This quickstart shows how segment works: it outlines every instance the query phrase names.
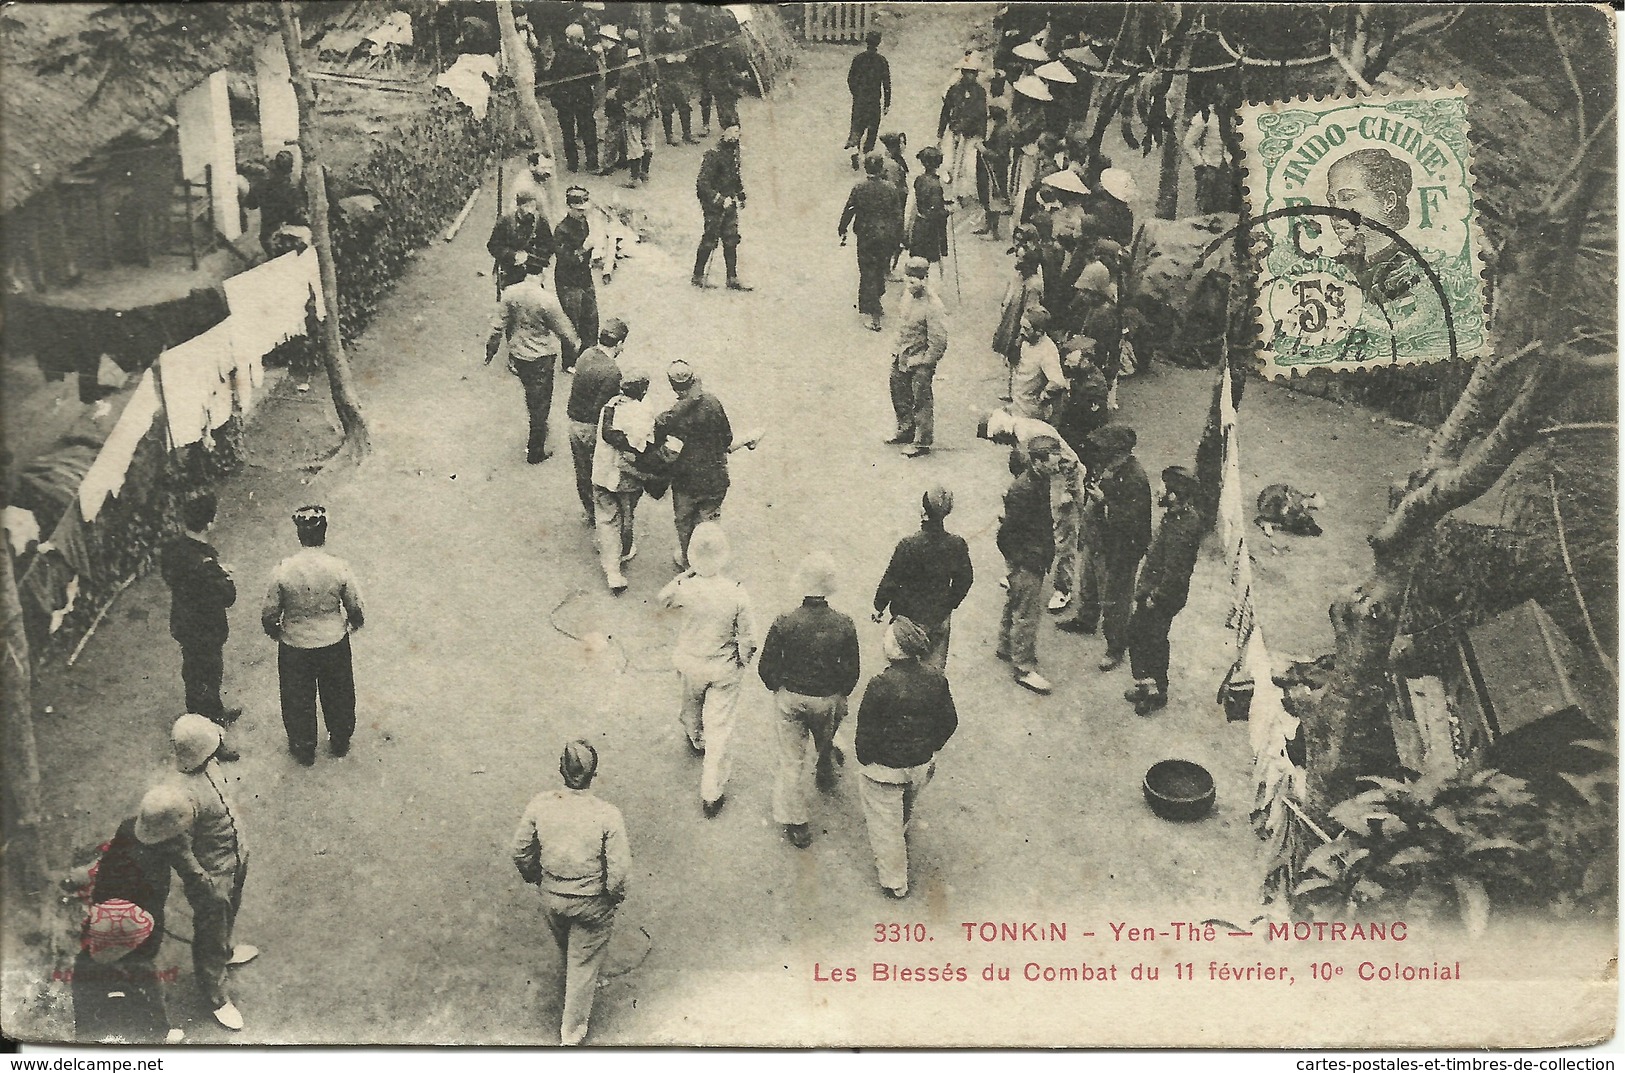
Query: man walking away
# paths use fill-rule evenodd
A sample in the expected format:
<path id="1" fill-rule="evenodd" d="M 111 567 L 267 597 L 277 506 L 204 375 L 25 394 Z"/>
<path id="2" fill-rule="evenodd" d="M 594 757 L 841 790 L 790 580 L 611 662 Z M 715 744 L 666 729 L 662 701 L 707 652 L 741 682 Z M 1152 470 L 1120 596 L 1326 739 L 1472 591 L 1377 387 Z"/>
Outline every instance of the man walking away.
<path id="1" fill-rule="evenodd" d="M 860 678 L 859 640 L 851 618 L 829 607 L 828 598 L 835 589 L 835 566 L 828 553 L 816 552 L 805 558 L 797 574 L 804 597 L 801 607 L 778 617 L 769 629 L 758 661 L 758 674 L 773 697 L 777 714 L 778 766 L 773 796 L 773 814 L 789 841 L 799 849 L 811 844 L 808 803 L 814 781 L 821 790 L 832 790 L 835 782 L 833 737 L 845 717 L 848 697 Z"/>
<path id="2" fill-rule="evenodd" d="M 598 753 L 588 742 L 577 740 L 565 745 L 558 768 L 565 788 L 540 792 L 526 807 L 512 841 L 511 857 L 524 882 L 537 886 L 542 900 L 544 916 L 564 961 L 564 996 L 559 1040 L 566 1047 L 581 1044 L 587 1034 L 600 973 L 607 956 L 617 910 L 624 900 L 633 860 L 621 811 L 594 795 L 590 788 L 598 767 Z"/>
<path id="3" fill-rule="evenodd" d="M 850 159 L 854 171 L 859 167 L 859 154 L 873 151 L 881 117 L 889 110 L 891 102 L 891 80 L 888 60 L 878 51 L 882 38 L 880 31 L 872 30 L 866 34 L 866 49 L 852 59 L 847 78 L 851 101 L 851 119 L 848 138 L 843 148 L 851 151 Z"/>
<path id="4" fill-rule="evenodd" d="M 1128 647 L 1135 685 L 1123 694 L 1141 716 L 1166 706 L 1170 657 L 1169 636 L 1173 620 L 1185 605 L 1203 531 L 1196 503 L 1201 485 L 1193 472 L 1182 466 L 1170 466 L 1162 472 L 1163 491 L 1159 501 L 1165 510 L 1139 573 L 1133 613 L 1128 628 Z"/>
<path id="5" fill-rule="evenodd" d="M 527 278 L 503 291 L 486 348 L 485 364 L 490 365 L 505 339 L 508 346 L 508 368 L 522 383 L 529 428 L 525 461 L 536 465 L 553 455 L 546 446 L 556 361 L 562 352 L 573 359 L 580 342 L 558 298 L 543 285 L 544 266 L 532 260 L 526 263 Z"/>
<path id="6" fill-rule="evenodd" d="M 205 492 L 187 501 L 181 510 L 185 534 L 165 545 L 161 559 L 161 573 L 171 592 L 170 633 L 181 647 L 181 670 L 187 710 L 205 716 L 223 728 L 232 724 L 241 714 L 241 708 L 225 708 L 220 694 L 223 676 L 223 648 L 230 632 L 226 612 L 236 601 L 236 589 L 230 570 L 219 562 L 217 550 L 206 540 L 218 512 L 216 495 Z M 218 758 L 228 762 L 240 759 L 237 752 L 222 743 Z"/>
<path id="7" fill-rule="evenodd" d="M 592 477 L 595 525 L 601 565 L 611 594 L 618 595 L 628 587 L 623 567 L 635 556 L 635 512 L 647 478 L 639 465 L 644 453 L 653 445 L 654 418 L 645 399 L 650 380 L 647 373 L 629 368 L 621 372 L 618 394 L 602 407 L 595 429 L 595 446 L 592 456 Z"/>
<path id="8" fill-rule="evenodd" d="M 570 445 L 578 494 L 589 526 L 594 522 L 593 468 L 594 454 L 598 438 L 597 424 L 603 408 L 620 391 L 622 371 L 618 363 L 629 331 L 624 321 L 617 317 L 605 321 L 597 337 L 599 343 L 581 352 L 566 405 L 566 415 L 570 425 Z"/>
<path id="9" fill-rule="evenodd" d="M 897 428 L 887 444 L 912 444 L 904 453 L 906 457 L 917 458 L 929 453 L 934 441 L 934 405 L 933 382 L 936 369 L 948 346 L 946 311 L 928 284 L 929 264 L 924 258 L 911 257 L 904 269 L 908 295 L 899 331 L 890 378 L 890 388 Z"/>
<path id="10" fill-rule="evenodd" d="M 703 756 L 700 790 L 702 812 L 709 819 L 721 810 L 732 761 L 728 752 L 744 669 L 757 650 L 749 597 L 741 583 L 721 575 L 729 560 L 728 540 L 719 523 L 707 522 L 696 528 L 692 545 L 693 569 L 676 577 L 657 596 L 662 607 L 684 611 L 672 661 L 679 674 L 681 690 L 680 721 L 691 750 Z"/>
<path id="11" fill-rule="evenodd" d="M 328 526 L 326 508 L 316 505 L 302 507 L 293 515 L 301 550 L 281 561 L 275 569 L 261 609 L 261 624 L 267 636 L 278 642 L 278 672 L 282 715 L 290 752 L 301 765 L 314 765 L 317 736 L 316 705 L 319 694 L 332 756 L 345 756 L 355 728 L 355 695 L 350 634 L 364 627 L 365 611 L 355 575 L 348 563 L 324 550 Z"/>
<path id="12" fill-rule="evenodd" d="M 719 144 L 706 151 L 696 181 L 696 193 L 703 211 L 704 229 L 697 251 L 691 283 L 700 288 L 708 287 L 705 278 L 710 258 L 720 242 L 723 249 L 728 289 L 747 292 L 754 289 L 742 283 L 738 276 L 737 249 L 740 241 L 739 214 L 746 200 L 740 170 L 739 127 L 723 126 Z"/>
<path id="13" fill-rule="evenodd" d="M 1053 456 L 1060 452 L 1058 437 L 1038 436 L 1027 443 L 1027 466 L 1004 495 L 1004 511 L 997 534 L 997 545 L 1007 564 L 1008 590 L 998 638 L 997 657 L 1012 663 L 1016 682 L 1035 693 L 1048 694 L 1053 690 L 1050 682 L 1038 673 L 1036 641 L 1042 610 L 1040 603 L 1044 580 L 1052 564 L 1055 546 L 1049 488 L 1056 465 Z"/>
<path id="14" fill-rule="evenodd" d="M 968 595 L 975 577 L 966 540 L 945 530 L 944 519 L 953 510 L 954 498 L 949 490 L 937 484 L 921 495 L 920 530 L 898 542 L 874 596 L 874 620 L 879 623 L 888 611 L 895 618 L 907 618 L 926 632 L 929 646 L 920 662 L 940 673 L 945 673 L 951 630 L 951 615 Z"/>
<path id="15" fill-rule="evenodd" d="M 869 331 L 882 331 L 880 320 L 884 316 L 883 299 L 889 267 L 901 239 L 899 228 L 902 213 L 898 187 L 884 178 L 887 160 L 883 153 L 873 152 L 866 155 L 864 163 L 866 177 L 853 186 L 838 225 L 841 244 L 845 246 L 849 228 L 855 230 L 857 238 L 858 286 L 858 308 Z"/>
<path id="16" fill-rule="evenodd" d="M 946 677 L 920 662 L 930 643 L 924 631 L 906 618 L 897 618 L 889 625 L 882 645 L 890 666 L 868 682 L 859 711 L 854 747 L 862 776 L 860 790 L 868 835 L 880 884 L 890 898 L 905 898 L 909 889 L 907 834 L 919 796 L 934 774 L 936 756 L 957 729 L 957 714 Z"/>

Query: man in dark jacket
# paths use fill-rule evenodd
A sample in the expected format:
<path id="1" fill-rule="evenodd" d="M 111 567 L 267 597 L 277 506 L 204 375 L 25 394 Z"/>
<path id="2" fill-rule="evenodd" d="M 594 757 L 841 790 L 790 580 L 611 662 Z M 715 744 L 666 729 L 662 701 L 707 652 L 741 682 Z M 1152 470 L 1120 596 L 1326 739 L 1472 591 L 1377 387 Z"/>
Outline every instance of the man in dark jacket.
<path id="1" fill-rule="evenodd" d="M 599 337 L 599 317 L 589 219 L 590 194 L 583 186 L 571 186 L 566 192 L 567 214 L 553 231 L 556 260 L 554 283 L 558 298 L 584 346 Z M 575 354 L 567 353 L 562 368 L 567 374 L 574 370 Z"/>
<path id="2" fill-rule="evenodd" d="M 516 197 L 515 211 L 498 218 L 487 244 L 488 251 L 493 258 L 493 272 L 499 297 L 504 288 L 527 277 L 526 265 L 536 265 L 538 272 L 550 262 L 553 252 L 553 238 L 551 228 L 534 196 L 523 190 Z M 523 261 L 516 256 L 521 253 L 529 255 Z"/>
<path id="3" fill-rule="evenodd" d="M 181 646 L 181 670 L 187 711 L 205 716 L 223 728 L 236 721 L 242 708 L 225 709 L 220 694 L 223 677 L 223 649 L 230 631 L 225 610 L 235 603 L 236 591 L 231 572 L 219 560 L 217 550 L 206 540 L 218 510 L 214 493 L 203 493 L 186 502 L 181 510 L 185 534 L 167 543 L 161 554 L 161 573 L 172 594 L 170 633 Z M 239 753 L 223 745 L 219 755 L 222 761 L 237 761 Z"/>
<path id="4" fill-rule="evenodd" d="M 986 90 L 979 81 L 980 66 L 973 55 L 967 54 L 958 67 L 960 78 L 945 92 L 939 116 L 938 139 L 947 143 L 944 182 L 951 184 L 965 173 L 966 167 L 976 168 L 980 144 L 986 133 L 988 118 L 988 100 Z"/>
<path id="5" fill-rule="evenodd" d="M 859 681 L 860 665 L 858 637 L 851 618 L 829 607 L 828 598 L 835 588 L 835 566 L 827 552 L 810 554 L 797 572 L 804 603 L 799 608 L 778 617 L 769 630 L 758 658 L 758 674 L 774 697 L 777 716 L 778 764 L 773 796 L 773 815 L 795 847 L 806 848 L 812 839 L 808 821 L 808 803 L 816 769 L 816 785 L 827 793 L 835 784 L 833 736 L 846 716 L 848 696 Z M 808 740 L 813 744 L 813 757 L 808 757 Z"/>
<path id="6" fill-rule="evenodd" d="M 891 102 L 891 85 L 889 63 L 879 52 L 882 34 L 872 29 L 866 36 L 866 50 L 854 57 L 849 68 L 847 82 L 851 99 L 851 118 L 849 136 L 843 148 L 851 150 L 851 164 L 855 170 L 859 164 L 859 152 L 866 154 L 873 151 L 882 115 L 889 110 Z"/>
<path id="7" fill-rule="evenodd" d="M 567 402 L 567 418 L 570 424 L 570 440 L 577 490 L 589 525 L 593 525 L 595 516 L 592 470 L 598 434 L 598 421 L 604 406 L 619 393 L 622 371 L 618 363 L 629 330 L 625 322 L 618 318 L 610 318 L 604 324 L 598 336 L 598 344 L 581 352 Z"/>
<path id="8" fill-rule="evenodd" d="M 669 472 L 678 547 L 672 561 L 679 570 L 688 570 L 688 545 L 695 527 L 702 521 L 717 521 L 730 484 L 727 456 L 742 447 L 754 447 L 755 439 L 734 440 L 730 422 L 721 401 L 703 389 L 688 362 L 677 360 L 668 368 L 668 382 L 678 398 L 671 408 L 656 419 L 654 431 L 656 445 L 668 445 L 673 438 L 682 444 Z"/>
<path id="9" fill-rule="evenodd" d="M 1127 628 L 1131 667 L 1137 682 L 1123 695 L 1141 716 L 1166 706 L 1170 656 L 1169 637 L 1172 621 L 1184 606 L 1204 529 L 1195 505 L 1201 485 L 1193 472 L 1182 466 L 1170 466 L 1162 472 L 1163 491 L 1159 501 L 1165 510 L 1138 576 L 1133 613 Z"/>
<path id="10" fill-rule="evenodd" d="M 1150 483 L 1133 450 L 1138 440 L 1132 427 L 1108 425 L 1089 435 L 1087 442 L 1091 478 L 1086 495 L 1083 530 L 1081 599 L 1076 617 L 1059 623 L 1059 628 L 1069 632 L 1091 634 L 1103 623 L 1107 652 L 1098 667 L 1105 672 L 1120 666 L 1128 644 L 1127 630 L 1139 566 L 1152 537 L 1152 508 Z"/>
<path id="11" fill-rule="evenodd" d="M 676 145 L 672 125 L 673 111 L 679 115 L 684 143 L 694 144 L 697 140 L 692 135 L 692 107 L 690 101 L 695 89 L 690 61 L 695 45 L 694 33 L 682 23 L 682 4 L 668 3 L 665 7 L 665 22 L 653 31 L 650 44 L 657 67 L 662 121 L 667 145 Z"/>
<path id="12" fill-rule="evenodd" d="M 306 213 L 303 186 L 293 178 L 294 158 L 292 151 L 282 150 L 275 155 L 263 179 L 252 185 L 243 202 L 244 208 L 259 208 L 260 242 L 268 256 L 274 256 L 272 236 L 283 226 L 303 222 Z"/>
<path id="13" fill-rule="evenodd" d="M 707 287 L 705 276 L 710 257 L 720 242 L 723 248 L 728 289 L 746 291 L 754 289 L 741 283 L 737 269 L 737 248 L 740 241 L 739 213 L 746 200 L 740 169 L 739 130 L 736 125 L 722 128 L 720 143 L 705 152 L 696 182 L 696 192 L 704 217 L 704 230 L 697 252 L 691 283 L 697 287 Z"/>
<path id="14" fill-rule="evenodd" d="M 920 662 L 940 673 L 945 673 L 951 630 L 951 614 L 966 598 L 975 578 L 966 540 L 945 530 L 944 520 L 953 508 L 953 494 L 939 484 L 926 491 L 921 498 L 920 530 L 898 542 L 874 596 L 874 621 L 880 622 L 888 611 L 896 618 L 907 618 L 926 631 L 930 646 Z"/>
<path id="15" fill-rule="evenodd" d="M 842 245 L 846 244 L 849 228 L 856 233 L 859 276 L 858 291 L 858 309 L 870 331 L 881 331 L 880 319 L 884 316 L 883 298 L 888 270 L 901 238 L 898 228 L 902 215 L 897 186 L 885 179 L 886 156 L 879 152 L 871 152 L 864 159 L 866 178 L 853 186 L 838 225 L 838 232 Z"/>
<path id="16" fill-rule="evenodd" d="M 599 77 L 597 60 L 586 46 L 586 30 L 577 22 L 565 27 L 563 43 L 556 50 L 551 68 L 545 72 L 538 71 L 538 80 L 548 84 L 548 92 L 557 112 L 567 170 L 573 173 L 579 171 L 580 149 L 584 148 L 587 168 L 595 172 L 598 167 L 598 137 L 595 118 L 595 109 Z"/>
<path id="17" fill-rule="evenodd" d="M 883 645 L 890 666 L 868 682 L 860 707 L 854 747 L 862 776 L 860 791 L 868 834 L 880 884 L 890 897 L 902 899 L 908 892 L 908 860 L 906 835 L 918 797 L 934 774 L 936 756 L 957 729 L 957 714 L 946 677 L 919 662 L 931 645 L 924 630 L 906 618 L 896 618 L 888 628 Z"/>
<path id="18" fill-rule="evenodd" d="M 1017 683 L 1040 695 L 1051 693 L 1052 685 L 1037 671 L 1036 638 L 1042 610 L 1041 597 L 1044 580 L 1050 569 L 1055 551 L 1050 487 L 1061 445 L 1057 437 L 1037 436 L 1026 444 L 1027 466 L 1004 495 L 1004 511 L 997 534 L 997 545 L 1007 564 L 1008 593 L 1001 621 L 996 657 L 1012 663 Z"/>

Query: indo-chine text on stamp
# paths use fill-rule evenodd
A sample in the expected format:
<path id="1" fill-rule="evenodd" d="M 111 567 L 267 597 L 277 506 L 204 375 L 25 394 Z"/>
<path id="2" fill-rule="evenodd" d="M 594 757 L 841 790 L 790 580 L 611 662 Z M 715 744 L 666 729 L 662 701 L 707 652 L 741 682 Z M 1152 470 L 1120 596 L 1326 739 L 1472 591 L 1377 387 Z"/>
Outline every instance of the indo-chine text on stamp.
<path id="1" fill-rule="evenodd" d="M 1259 354 L 1265 376 L 1288 375 L 1319 367 L 1341 370 L 1423 363 L 1474 356 L 1487 348 L 1488 331 L 1479 261 L 1465 90 L 1459 88 L 1383 96 L 1346 97 L 1247 105 L 1239 111 L 1247 200 L 1258 276 Z"/>

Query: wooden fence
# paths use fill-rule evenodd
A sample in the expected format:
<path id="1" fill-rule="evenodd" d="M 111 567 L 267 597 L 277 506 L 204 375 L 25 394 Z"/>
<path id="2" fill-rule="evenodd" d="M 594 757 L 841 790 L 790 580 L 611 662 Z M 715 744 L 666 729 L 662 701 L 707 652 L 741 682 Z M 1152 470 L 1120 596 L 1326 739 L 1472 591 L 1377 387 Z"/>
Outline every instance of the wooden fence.
<path id="1" fill-rule="evenodd" d="M 871 25 L 873 3 L 810 2 L 803 4 L 803 37 L 809 41 L 840 42 L 862 42 Z"/>

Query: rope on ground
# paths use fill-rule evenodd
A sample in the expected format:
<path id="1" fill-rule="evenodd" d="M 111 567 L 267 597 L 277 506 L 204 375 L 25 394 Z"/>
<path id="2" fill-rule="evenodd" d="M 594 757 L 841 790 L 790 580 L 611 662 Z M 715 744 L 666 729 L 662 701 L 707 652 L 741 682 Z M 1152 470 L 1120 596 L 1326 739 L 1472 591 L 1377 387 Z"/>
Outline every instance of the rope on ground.
<path id="1" fill-rule="evenodd" d="M 577 634 L 560 625 L 557 618 L 559 612 L 574 599 L 588 595 L 584 589 L 577 588 L 569 592 L 551 611 L 548 618 L 549 624 L 555 631 L 580 644 L 589 646 L 596 644 L 596 639 Z M 616 673 L 623 676 L 630 666 L 630 656 L 621 642 L 612 635 L 603 634 L 604 640 L 613 645 L 620 658 L 621 664 Z"/>
<path id="2" fill-rule="evenodd" d="M 643 936 L 646 942 L 641 953 L 627 966 L 618 970 L 601 972 L 601 980 L 607 980 L 615 979 L 629 974 L 641 967 L 652 951 L 654 942 L 646 927 L 640 926 L 638 930 Z"/>

